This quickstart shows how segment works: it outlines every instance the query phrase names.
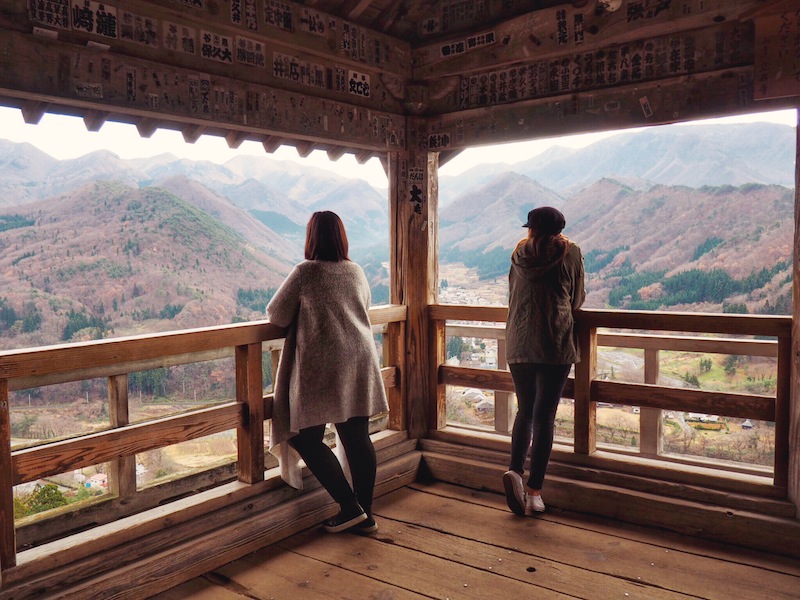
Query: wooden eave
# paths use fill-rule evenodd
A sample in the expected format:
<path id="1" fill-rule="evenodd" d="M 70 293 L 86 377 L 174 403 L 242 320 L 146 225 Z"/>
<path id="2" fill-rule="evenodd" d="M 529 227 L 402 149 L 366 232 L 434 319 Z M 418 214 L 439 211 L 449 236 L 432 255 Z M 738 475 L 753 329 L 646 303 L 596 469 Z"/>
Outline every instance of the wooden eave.
<path id="1" fill-rule="evenodd" d="M 133 0 L 102 3 L 106 10 L 115 10 L 119 27 L 115 37 L 73 26 L 57 27 L 20 0 L 0 7 L 0 103 L 20 108 L 27 122 L 36 123 L 46 111 L 81 116 L 93 132 L 109 120 L 134 123 L 143 137 L 163 128 L 179 130 L 190 144 L 203 135 L 223 136 L 233 149 L 248 139 L 262 143 L 267 152 L 291 144 L 302 156 L 317 148 L 333 158 L 352 152 L 360 162 L 394 151 L 425 148 L 452 156 L 465 147 L 592 131 L 649 125 L 795 106 L 796 94 L 756 100 L 757 20 L 791 11 L 792 2 L 755 0 L 710 0 L 700 3 L 627 2 L 611 13 L 592 1 L 510 3 L 494 0 L 454 6 L 432 0 L 366 0 L 287 2 L 292 15 L 267 16 L 266 2 L 245 3 L 255 8 L 251 21 L 234 19 L 230 3 Z M 227 44 L 261 48 L 246 60 L 203 57 L 202 38 L 206 34 Z M 150 23 L 151 41 L 138 29 L 139 40 L 122 36 L 122 22 Z M 193 55 L 164 33 L 172 27 L 187 32 L 195 45 Z M 424 118 L 425 127 L 408 127 L 407 118 Z M 621 54 L 644 65 L 623 68 Z"/>

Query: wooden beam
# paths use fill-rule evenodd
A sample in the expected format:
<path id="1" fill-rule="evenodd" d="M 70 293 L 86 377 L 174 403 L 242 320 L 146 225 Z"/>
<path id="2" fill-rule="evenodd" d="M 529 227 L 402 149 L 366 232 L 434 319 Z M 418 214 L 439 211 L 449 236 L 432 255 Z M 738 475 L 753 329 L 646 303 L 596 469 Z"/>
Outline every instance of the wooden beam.
<path id="1" fill-rule="evenodd" d="M 326 151 L 328 158 L 332 161 L 336 161 L 340 158 L 346 153 L 348 149 L 343 146 L 333 146 Z"/>
<path id="2" fill-rule="evenodd" d="M 355 153 L 355 157 L 357 162 L 362 165 L 369 161 L 375 154 L 371 151 L 361 151 Z"/>
<path id="3" fill-rule="evenodd" d="M 158 120 L 154 119 L 146 118 L 142 118 L 136 122 L 136 127 L 140 135 L 145 138 L 149 138 L 158 130 L 159 124 Z"/>
<path id="4" fill-rule="evenodd" d="M 239 148 L 242 143 L 249 137 L 249 133 L 240 131 L 231 130 L 226 134 L 225 138 L 228 145 L 230 149 L 235 149 Z"/>
<path id="5" fill-rule="evenodd" d="M 286 37 L 288 43 L 277 55 L 291 58 L 291 65 L 301 68 L 305 65 L 295 52 L 296 42 L 301 38 L 328 54 L 327 60 L 309 59 L 310 64 L 346 71 L 348 66 L 371 77 L 370 96 L 364 96 L 329 88 L 323 71 L 319 79 L 326 82 L 322 87 L 292 80 L 289 75 L 272 78 L 272 64 L 265 70 L 244 65 L 226 66 L 197 56 L 181 55 L 169 50 L 161 62 L 154 62 L 153 54 L 161 52 L 149 47 L 141 57 L 136 44 L 106 52 L 72 43 L 54 40 L 3 29 L 0 38 L 0 99 L 12 106 L 31 101 L 66 107 L 68 113 L 105 112 L 113 119 L 129 123 L 145 117 L 155 119 L 170 129 L 184 129 L 188 124 L 208 127 L 207 133 L 224 136 L 227 130 L 247 131 L 256 139 L 266 135 L 309 141 L 325 146 L 330 143 L 380 151 L 405 145 L 404 120 L 401 102 L 385 92 L 381 77 L 386 65 L 371 66 L 359 60 L 349 60 L 339 55 L 331 58 L 326 37 L 313 34 L 284 32 L 272 27 L 269 36 Z M 406 43 L 387 39 L 387 60 L 396 64 L 398 56 L 405 65 L 392 77 L 404 79 L 410 76 L 410 52 L 388 52 L 388 48 L 403 48 Z M 154 12 L 165 11 L 148 3 L 132 0 L 130 4 Z M 153 91 L 153 77 L 164 77 L 159 82 L 169 101 Z M 191 142 L 199 137 L 190 130 L 186 139 Z M 383 122 L 393 124 L 388 128 L 376 127 Z M 341 29 L 335 29 L 331 35 L 342 35 Z M 274 59 L 271 51 L 264 59 Z M 163 16 L 172 23 L 174 16 Z M 170 65 L 167 76 L 164 65 Z"/>
<path id="6" fill-rule="evenodd" d="M 42 117 L 47 111 L 49 104 L 44 102 L 29 101 L 22 104 L 21 111 L 25 123 L 30 124 L 38 124 Z"/>
<path id="7" fill-rule="evenodd" d="M 284 330 L 266 321 L 255 321 L 246 323 L 209 327 L 165 333 L 157 333 L 72 344 L 68 344 L 20 350 L 0 351 L 0 378 L 28 377 L 33 373 L 41 374 L 60 373 L 83 369 L 90 365 L 96 368 L 131 363 L 163 357 L 178 356 L 194 351 L 201 353 L 206 351 L 283 338 Z"/>
<path id="8" fill-rule="evenodd" d="M 206 130 L 206 126 L 195 124 L 190 124 L 184 126 L 181 130 L 182 135 L 186 143 L 194 144 L 204 134 Z"/>
<path id="9" fill-rule="evenodd" d="M 67 440 L 12 452 L 14 486 L 52 475 L 113 460 L 122 456 L 130 456 L 143 452 L 236 428 L 241 424 L 243 411 L 241 403 L 231 402 L 214 407 L 195 411 L 178 417 L 168 417 L 88 435 L 72 440 Z"/>
<path id="10" fill-rule="evenodd" d="M 730 417 L 754 419 L 775 422 L 775 399 L 771 397 L 748 394 L 731 393 L 620 382 L 596 380 L 591 383 L 592 403 L 602 402 L 635 406 L 649 407 L 688 412 L 695 412 Z"/>
<path id="11" fill-rule="evenodd" d="M 460 154 L 463 150 L 459 149 L 458 150 L 444 151 L 439 153 L 439 166 L 442 166 Z"/>
<path id="12" fill-rule="evenodd" d="M 341 13 L 346 14 L 348 19 L 357 20 L 369 7 L 373 2 L 373 0 L 349 0 L 341 10 Z"/>
<path id="13" fill-rule="evenodd" d="M 303 158 L 307 158 L 316 148 L 316 144 L 312 142 L 298 141 L 295 144 L 298 155 Z"/>
<path id="14" fill-rule="evenodd" d="M 530 12 L 495 25 L 489 32 L 494 37 L 475 47 L 455 52 L 442 50 L 451 44 L 438 42 L 413 49 L 414 77 L 421 81 L 443 81 L 452 76 L 468 77 L 490 65 L 497 69 L 522 65 L 533 61 L 549 61 L 556 58 L 581 56 L 625 44 L 649 42 L 658 37 L 684 36 L 691 31 L 699 52 L 703 30 L 728 27 L 736 23 L 742 11 L 764 4 L 756 0 L 708 0 L 686 12 L 680 3 L 664 3 L 663 9 L 649 17 L 630 19 L 625 9 L 609 14 L 596 14 L 594 1 L 581 8 L 563 6 L 564 18 L 559 24 L 556 9 L 544 9 Z M 558 35 L 559 27 L 567 35 Z M 572 25 L 577 22 L 581 24 L 580 29 Z M 718 55 L 711 52 L 712 59 Z"/>
<path id="15" fill-rule="evenodd" d="M 278 150 L 282 146 L 286 140 L 282 138 L 274 136 L 268 136 L 263 139 L 262 144 L 266 152 L 271 154 Z"/>
<path id="16" fill-rule="evenodd" d="M 99 132 L 103 125 L 108 119 L 109 113 L 105 111 L 86 111 L 83 118 L 87 130 L 91 132 Z"/>

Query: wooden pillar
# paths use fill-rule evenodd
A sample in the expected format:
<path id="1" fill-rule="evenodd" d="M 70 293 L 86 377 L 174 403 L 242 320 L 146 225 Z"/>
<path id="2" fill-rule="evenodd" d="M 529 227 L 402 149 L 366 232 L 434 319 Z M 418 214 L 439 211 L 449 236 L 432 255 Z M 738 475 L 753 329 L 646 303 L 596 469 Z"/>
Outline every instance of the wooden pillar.
<path id="1" fill-rule="evenodd" d="M 108 377 L 108 395 L 110 424 L 112 428 L 121 427 L 129 424 L 128 383 L 128 374 Z M 112 461 L 109 475 L 109 491 L 120 499 L 132 496 L 136 491 L 136 477 L 135 456 L 125 456 Z"/>
<path id="2" fill-rule="evenodd" d="M 661 452 L 663 447 L 662 422 L 662 410 L 657 408 L 642 407 L 640 411 L 640 451 L 642 455 L 656 458 Z M 644 369 L 644 384 L 657 384 L 660 369 L 659 350 L 647 348 L 645 352 Z"/>
<path id="3" fill-rule="evenodd" d="M 244 405 L 242 423 L 237 430 L 238 460 L 238 479 L 246 483 L 254 483 L 263 480 L 265 464 L 264 453 L 264 403 L 262 389 L 262 347 L 259 342 L 245 346 L 237 346 L 235 350 L 236 390 L 237 401 Z"/>
<path id="4" fill-rule="evenodd" d="M 2 571 L 16 565 L 15 533 L 13 503 L 13 490 L 14 480 L 11 455 L 11 439 L 10 406 L 8 380 L 0 378 L 0 459 L 0 511 L 0 582 L 2 582 Z"/>
<path id="5" fill-rule="evenodd" d="M 796 126 L 795 218 L 793 261 L 793 308 L 792 315 L 793 319 L 791 349 L 791 392 L 789 412 L 790 416 L 789 433 L 788 495 L 790 500 L 796 505 L 800 515 L 800 110 L 797 110 L 798 122 Z"/>
<path id="6" fill-rule="evenodd" d="M 427 152 L 425 136 L 425 122 L 421 119 L 408 119 L 408 140 L 410 150 L 391 154 L 388 161 L 391 226 L 391 302 L 407 306 L 405 357 L 401 364 L 406 395 L 406 425 L 410 438 L 424 437 L 429 429 L 444 426 L 445 413 L 434 400 L 436 377 L 430 365 L 441 357 L 431 357 L 431 339 L 434 335 L 429 331 L 428 306 L 437 300 L 438 269 L 438 154 Z"/>

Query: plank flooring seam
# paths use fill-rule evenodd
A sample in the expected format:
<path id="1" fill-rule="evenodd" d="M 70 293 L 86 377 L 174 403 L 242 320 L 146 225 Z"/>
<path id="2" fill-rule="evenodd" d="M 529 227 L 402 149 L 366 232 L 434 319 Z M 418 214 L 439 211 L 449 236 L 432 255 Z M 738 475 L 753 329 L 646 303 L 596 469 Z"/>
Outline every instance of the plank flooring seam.
<path id="1" fill-rule="evenodd" d="M 336 564 L 326 560 L 321 559 L 285 546 L 282 541 L 274 545 L 284 551 L 299 556 L 312 559 L 344 571 L 370 579 L 375 582 L 384 584 L 401 589 L 410 593 L 417 594 L 433 600 L 438 600 L 437 597 L 426 594 L 407 587 L 398 585 L 394 583 L 390 583 L 373 576 L 367 575 L 356 570 L 352 569 L 340 564 Z"/>
<path id="2" fill-rule="evenodd" d="M 627 581 L 635 585 L 650 589 L 655 589 L 689 598 L 704 600 L 708 597 L 683 592 L 657 584 L 636 579 L 622 575 L 613 574 L 545 556 L 522 549 L 484 541 L 480 541 L 480 543 L 500 549 L 526 555 L 541 561 L 561 565 L 590 573 L 623 581 Z M 467 537 L 451 533 L 444 530 L 431 527 L 412 522 L 385 516 L 376 511 L 375 515 L 386 521 L 401 523 L 408 526 L 432 531 L 462 540 L 477 541 Z M 449 562 L 472 568 L 485 573 L 499 576 L 510 580 L 523 581 L 488 569 L 479 568 L 465 561 L 448 558 Z M 395 542 L 387 542 L 376 536 L 375 540 L 384 543 L 391 543 L 396 546 L 402 547 L 431 557 L 442 558 L 438 555 Z M 529 585 L 577 598 L 581 597 L 568 594 L 561 590 L 543 585 L 524 582 Z"/>

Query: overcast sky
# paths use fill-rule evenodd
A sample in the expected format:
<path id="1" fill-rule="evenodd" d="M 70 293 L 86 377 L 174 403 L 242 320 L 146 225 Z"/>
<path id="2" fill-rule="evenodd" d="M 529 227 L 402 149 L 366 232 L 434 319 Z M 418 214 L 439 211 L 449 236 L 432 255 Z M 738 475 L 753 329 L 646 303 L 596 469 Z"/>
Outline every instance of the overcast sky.
<path id="1" fill-rule="evenodd" d="M 263 156 L 267 154 L 258 142 L 245 141 L 237 150 L 230 149 L 223 138 L 204 134 L 195 144 L 187 144 L 179 132 L 159 128 L 150 138 L 142 138 L 134 125 L 106 122 L 99 132 L 88 132 L 81 118 L 45 114 L 37 126 L 25 124 L 19 110 L 0 106 L 0 138 L 18 142 L 28 142 L 57 159 L 75 158 L 100 149 L 108 149 L 124 159 L 152 156 L 168 152 L 180 157 L 222 163 L 239 154 L 246 154 Z M 441 168 L 441 175 L 457 175 L 479 164 L 503 162 L 511 164 L 529 159 L 554 145 L 581 147 L 615 133 L 609 132 L 598 134 L 589 134 L 469 149 L 458 155 Z M 347 177 L 365 179 L 375 187 L 382 188 L 388 185 L 380 160 L 374 158 L 360 166 L 351 154 L 346 154 L 336 162 L 330 161 L 324 151 L 315 151 L 306 159 L 300 158 L 293 147 L 283 146 L 270 156 L 278 160 L 290 160 L 330 170 Z M 725 119 L 717 119 L 695 123 L 769 121 L 795 126 L 797 122 L 796 111 L 787 110 Z"/>

